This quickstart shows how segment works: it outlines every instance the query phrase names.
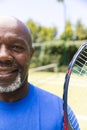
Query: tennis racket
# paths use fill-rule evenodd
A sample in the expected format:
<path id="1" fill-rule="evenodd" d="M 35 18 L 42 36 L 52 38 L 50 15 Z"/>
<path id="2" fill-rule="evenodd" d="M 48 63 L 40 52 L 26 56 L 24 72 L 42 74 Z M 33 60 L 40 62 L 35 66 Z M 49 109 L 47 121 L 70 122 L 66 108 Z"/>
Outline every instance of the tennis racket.
<path id="1" fill-rule="evenodd" d="M 63 104 L 64 120 L 64 130 L 87 130 L 87 102 L 86 104 L 87 96 L 87 43 L 82 44 L 81 46 L 73 57 L 68 67 L 67 73 L 66 73 L 64 85 L 63 100 Z M 79 126 L 78 124 L 79 121 Z M 73 110 L 73 112 L 71 111 Z M 71 109 L 72 107 L 72 110 Z"/>

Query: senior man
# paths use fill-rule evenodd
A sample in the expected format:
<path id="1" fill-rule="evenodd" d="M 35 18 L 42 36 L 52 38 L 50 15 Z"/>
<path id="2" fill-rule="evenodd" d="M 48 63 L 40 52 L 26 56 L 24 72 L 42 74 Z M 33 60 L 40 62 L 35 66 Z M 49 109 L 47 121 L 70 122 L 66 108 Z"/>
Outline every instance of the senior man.
<path id="1" fill-rule="evenodd" d="M 63 116 L 62 101 L 59 97 L 40 89 L 29 83 L 28 82 L 28 72 L 30 61 L 32 57 L 34 50 L 32 46 L 32 41 L 30 32 L 24 23 L 19 20 L 16 18 L 9 16 L 1 16 L 0 19 L 0 130 L 61 130 L 63 127 Z M 76 130 L 77 130 L 78 126 L 76 126 Z"/>

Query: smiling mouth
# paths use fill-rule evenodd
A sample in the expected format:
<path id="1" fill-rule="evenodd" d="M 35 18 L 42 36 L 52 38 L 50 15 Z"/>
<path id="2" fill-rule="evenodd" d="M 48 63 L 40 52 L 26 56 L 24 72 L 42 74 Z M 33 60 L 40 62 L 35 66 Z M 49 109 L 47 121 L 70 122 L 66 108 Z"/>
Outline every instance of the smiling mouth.
<path id="1" fill-rule="evenodd" d="M 11 70 L 13 71 L 9 70 L 0 70 L 0 77 L 3 76 L 9 76 L 13 74 L 18 72 L 17 68 L 16 70 Z"/>

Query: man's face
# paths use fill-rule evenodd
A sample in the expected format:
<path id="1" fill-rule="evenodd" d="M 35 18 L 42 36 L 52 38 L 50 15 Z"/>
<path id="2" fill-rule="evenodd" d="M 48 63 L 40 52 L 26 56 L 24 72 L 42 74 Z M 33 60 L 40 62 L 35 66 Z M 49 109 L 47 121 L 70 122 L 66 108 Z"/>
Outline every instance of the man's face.
<path id="1" fill-rule="evenodd" d="M 10 26 L 0 25 L 0 86 L 5 87 L 6 87 L 12 84 L 16 79 L 16 78 L 19 74 L 20 73 L 21 78 L 21 82 L 22 82 L 26 79 L 28 71 L 29 61 L 30 63 L 31 53 L 28 38 L 29 38 L 27 32 L 22 28 L 15 23 L 14 22 L 12 26 Z"/>

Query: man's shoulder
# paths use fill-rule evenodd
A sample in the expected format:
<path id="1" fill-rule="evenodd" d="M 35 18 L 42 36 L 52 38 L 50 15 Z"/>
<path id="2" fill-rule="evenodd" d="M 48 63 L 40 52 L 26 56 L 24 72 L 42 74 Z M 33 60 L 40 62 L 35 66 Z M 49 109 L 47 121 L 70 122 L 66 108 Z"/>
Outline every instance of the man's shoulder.
<path id="1" fill-rule="evenodd" d="M 39 98 L 40 99 L 47 102 L 48 101 L 54 102 L 54 101 L 58 103 L 62 104 L 62 99 L 58 96 L 52 93 L 47 91 L 48 90 L 44 90 L 34 85 L 30 84 L 30 86 L 35 92 Z"/>
<path id="2" fill-rule="evenodd" d="M 39 110 L 42 128 L 46 129 L 44 130 L 50 129 L 54 129 L 52 130 L 57 129 L 61 129 L 62 125 L 63 113 L 62 109 L 63 111 L 62 107 L 63 103 L 62 105 L 62 99 L 54 94 L 51 93 L 38 87 L 31 84 L 30 83 L 30 87 L 33 91 L 33 95 L 35 95 L 35 103 L 37 103 L 39 107 L 38 110 Z"/>

